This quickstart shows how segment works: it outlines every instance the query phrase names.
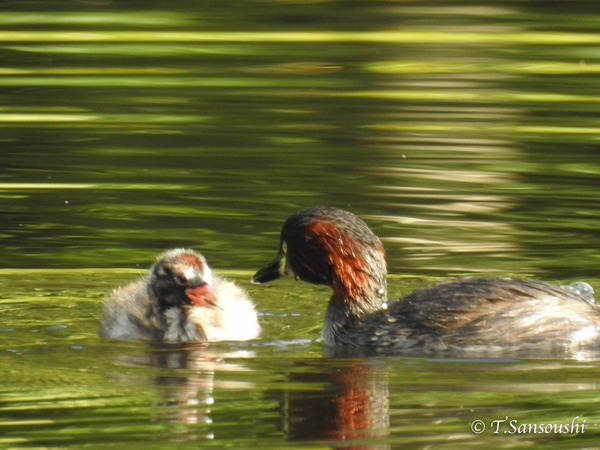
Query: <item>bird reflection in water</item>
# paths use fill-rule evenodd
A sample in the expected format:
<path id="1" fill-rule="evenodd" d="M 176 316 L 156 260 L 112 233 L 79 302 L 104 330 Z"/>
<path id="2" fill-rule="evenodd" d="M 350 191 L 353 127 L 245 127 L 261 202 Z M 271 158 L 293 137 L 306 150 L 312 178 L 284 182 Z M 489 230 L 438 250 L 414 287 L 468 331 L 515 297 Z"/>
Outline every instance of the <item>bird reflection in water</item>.
<path id="1" fill-rule="evenodd" d="M 237 360 L 254 356 L 252 352 L 242 350 L 236 351 L 221 351 L 210 349 L 206 343 L 171 344 L 149 343 L 145 352 L 136 354 L 120 353 L 113 358 L 123 364 L 163 369 L 152 372 L 151 379 L 157 390 L 159 399 L 152 407 L 152 421 L 170 425 L 161 440 L 172 442 L 178 442 L 213 439 L 214 435 L 210 428 L 212 421 L 211 415 L 214 402 L 213 393 L 215 385 L 215 373 L 227 371 L 245 371 L 249 369 L 238 363 L 225 362 L 229 359 Z M 228 388 L 246 388 L 249 384 L 241 382 L 237 386 L 234 381 L 228 381 Z M 121 373 L 119 377 L 127 376 Z"/>
<path id="2" fill-rule="evenodd" d="M 288 375 L 288 380 L 296 387 L 280 393 L 281 398 L 283 426 L 288 441 L 326 441 L 336 448 L 353 449 L 386 449 L 390 447 L 386 439 L 389 434 L 389 403 L 388 380 L 389 367 L 383 363 L 348 360 L 324 360 L 298 363 Z M 297 386 L 306 386 L 306 389 L 297 389 Z"/>

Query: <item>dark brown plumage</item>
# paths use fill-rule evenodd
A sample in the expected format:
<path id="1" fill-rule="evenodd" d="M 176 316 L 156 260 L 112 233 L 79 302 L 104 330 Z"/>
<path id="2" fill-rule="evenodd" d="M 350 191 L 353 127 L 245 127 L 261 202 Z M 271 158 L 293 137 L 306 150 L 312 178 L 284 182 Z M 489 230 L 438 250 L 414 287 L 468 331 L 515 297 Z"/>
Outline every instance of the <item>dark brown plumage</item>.
<path id="1" fill-rule="evenodd" d="M 311 207 L 299 211 L 286 220 L 281 231 L 280 250 L 276 258 L 255 274 L 252 282 L 259 283 L 270 281 L 285 273 L 308 282 L 330 286 L 333 291 L 325 316 L 322 335 L 332 354 L 376 354 L 380 353 L 422 355 L 491 356 L 514 355 L 544 357 L 552 356 L 587 357 L 600 348 L 600 308 L 594 303 L 592 287 L 583 282 L 561 285 L 523 278 L 493 276 L 485 277 L 463 277 L 438 283 L 418 290 L 396 301 L 387 302 L 385 254 L 381 242 L 363 221 L 351 213 L 333 207 Z"/>

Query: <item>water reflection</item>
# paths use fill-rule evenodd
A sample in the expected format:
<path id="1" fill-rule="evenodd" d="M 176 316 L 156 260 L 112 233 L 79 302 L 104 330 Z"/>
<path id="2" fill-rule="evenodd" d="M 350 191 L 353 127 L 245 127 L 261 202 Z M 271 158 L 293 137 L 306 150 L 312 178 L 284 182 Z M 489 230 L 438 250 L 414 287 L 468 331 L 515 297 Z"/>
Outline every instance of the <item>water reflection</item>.
<path id="1" fill-rule="evenodd" d="M 429 270 L 463 271 L 467 268 L 453 256 L 459 254 L 483 254 L 499 259 L 510 253 L 516 253 L 521 250 L 519 242 L 510 237 L 517 232 L 513 225 L 503 217 L 503 213 L 515 207 L 516 198 L 505 193 L 505 188 L 519 182 L 514 173 L 499 170 L 515 153 L 508 144 L 497 141 L 457 141 L 444 144 L 420 142 L 420 150 L 411 149 L 411 143 L 407 140 L 397 143 L 380 143 L 378 147 L 390 154 L 402 148 L 402 158 L 396 158 L 396 162 L 388 166 L 368 168 L 382 181 L 373 187 L 373 196 L 390 211 L 402 211 L 394 215 L 370 214 L 370 219 L 397 224 L 402 236 L 382 236 L 384 242 L 401 245 L 404 253 L 402 266 L 416 264 Z M 440 146 L 445 146 L 445 153 L 452 154 L 452 158 L 439 159 Z M 487 266 L 470 270 L 490 271 L 491 267 Z M 500 154 L 505 155 L 502 163 L 498 159 Z M 498 152 L 499 146 L 504 151 Z"/>
<path id="2" fill-rule="evenodd" d="M 148 344 L 145 352 L 116 352 L 111 355 L 111 359 L 125 365 L 141 366 L 166 370 L 164 375 L 160 375 L 160 371 L 154 371 L 151 380 L 155 387 L 159 400 L 153 408 L 153 420 L 162 423 L 176 425 L 165 429 L 164 435 L 159 439 L 171 441 L 188 441 L 214 439 L 214 433 L 211 429 L 212 421 L 212 408 L 215 402 L 213 395 L 215 387 L 215 373 L 242 372 L 250 370 L 239 362 L 234 363 L 228 362 L 229 358 L 238 361 L 256 356 L 253 352 L 243 351 L 220 352 L 212 350 L 205 344 L 187 344 L 182 346 L 163 344 Z M 250 383 L 230 381 L 225 384 L 228 390 L 249 389 Z M 133 381 L 116 373 L 111 375 L 126 384 Z"/>
<path id="3" fill-rule="evenodd" d="M 389 434 L 389 419 L 388 366 L 382 362 L 346 361 L 325 362 L 316 360 L 299 362 L 286 376 L 291 389 L 273 393 L 281 395 L 282 418 L 286 439 L 293 441 L 308 441 L 327 442 L 336 448 L 352 449 L 375 448 L 380 449 L 390 448 L 385 439 Z"/>
<path id="4" fill-rule="evenodd" d="M 388 384 L 389 366 L 382 361 L 316 359 L 297 361 L 286 371 L 282 388 L 266 390 L 260 402 L 273 398 L 279 402 L 280 408 L 279 420 L 285 439 L 291 442 L 328 442 L 337 448 L 359 449 L 364 448 L 390 448 L 386 439 L 389 435 L 389 401 Z M 252 384 L 240 381 L 224 381 L 224 374 L 231 372 L 242 373 L 254 370 L 251 360 L 244 364 L 244 359 L 257 357 L 252 351 L 219 351 L 202 344 L 179 346 L 152 343 L 142 352 L 115 351 L 110 357 L 121 364 L 164 369 L 165 374 L 155 371 L 151 378 L 160 399 L 153 409 L 153 420 L 171 425 L 159 439 L 171 441 L 188 441 L 214 439 L 213 427 L 219 428 L 221 424 L 213 423 L 212 408 L 220 408 L 213 395 L 216 387 L 230 391 L 252 389 Z M 136 381 L 126 375 L 115 373 L 110 375 L 126 386 Z"/>

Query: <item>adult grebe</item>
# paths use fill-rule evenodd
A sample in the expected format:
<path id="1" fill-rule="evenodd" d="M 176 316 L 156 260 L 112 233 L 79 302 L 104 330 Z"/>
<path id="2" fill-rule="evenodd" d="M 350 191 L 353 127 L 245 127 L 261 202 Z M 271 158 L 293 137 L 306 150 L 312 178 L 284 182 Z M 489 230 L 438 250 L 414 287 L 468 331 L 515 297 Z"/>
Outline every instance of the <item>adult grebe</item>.
<path id="1" fill-rule="evenodd" d="M 280 250 L 276 257 L 253 276 L 253 283 L 266 283 L 286 273 L 309 283 L 331 286 L 333 293 L 326 311 L 322 333 L 325 344 L 334 349 L 333 354 L 380 354 L 487 356 L 552 356 L 577 357 L 581 351 L 597 350 L 600 336 L 600 311 L 593 298 L 593 290 L 587 283 L 579 282 L 568 285 L 559 285 L 530 279 L 498 276 L 478 277 L 461 277 L 422 288 L 396 301 L 388 303 L 387 295 L 385 254 L 380 240 L 363 221 L 353 214 L 336 208 L 319 206 L 302 209 L 287 219 L 281 231 Z"/>

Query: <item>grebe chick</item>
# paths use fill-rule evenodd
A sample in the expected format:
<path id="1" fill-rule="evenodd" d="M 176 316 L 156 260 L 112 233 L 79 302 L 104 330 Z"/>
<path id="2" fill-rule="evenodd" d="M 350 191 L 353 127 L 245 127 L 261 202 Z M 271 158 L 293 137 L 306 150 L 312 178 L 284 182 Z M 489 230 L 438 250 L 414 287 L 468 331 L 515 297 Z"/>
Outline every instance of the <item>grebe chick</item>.
<path id="1" fill-rule="evenodd" d="M 276 257 L 253 276 L 253 283 L 266 283 L 286 273 L 309 283 L 331 286 L 333 293 L 325 313 L 322 336 L 330 354 L 400 354 L 411 355 L 581 357 L 582 352 L 598 350 L 600 341 L 600 311 L 593 297 L 593 289 L 586 283 L 579 282 L 568 285 L 559 285 L 530 279 L 498 276 L 476 277 L 462 277 L 438 283 L 415 291 L 396 301 L 387 301 L 386 268 L 385 253 L 381 242 L 363 221 L 353 214 L 333 207 L 309 207 L 294 214 L 285 221 L 281 232 L 280 249 Z"/>
<path id="2" fill-rule="evenodd" d="M 150 269 L 148 274 L 126 286 L 115 289 L 105 302 L 100 332 L 101 337 L 172 342 L 193 342 L 231 340 L 241 341 L 255 338 L 261 333 L 253 303 L 245 291 L 234 283 L 213 275 L 205 259 L 201 254 L 189 249 L 171 249 L 160 255 Z"/>

